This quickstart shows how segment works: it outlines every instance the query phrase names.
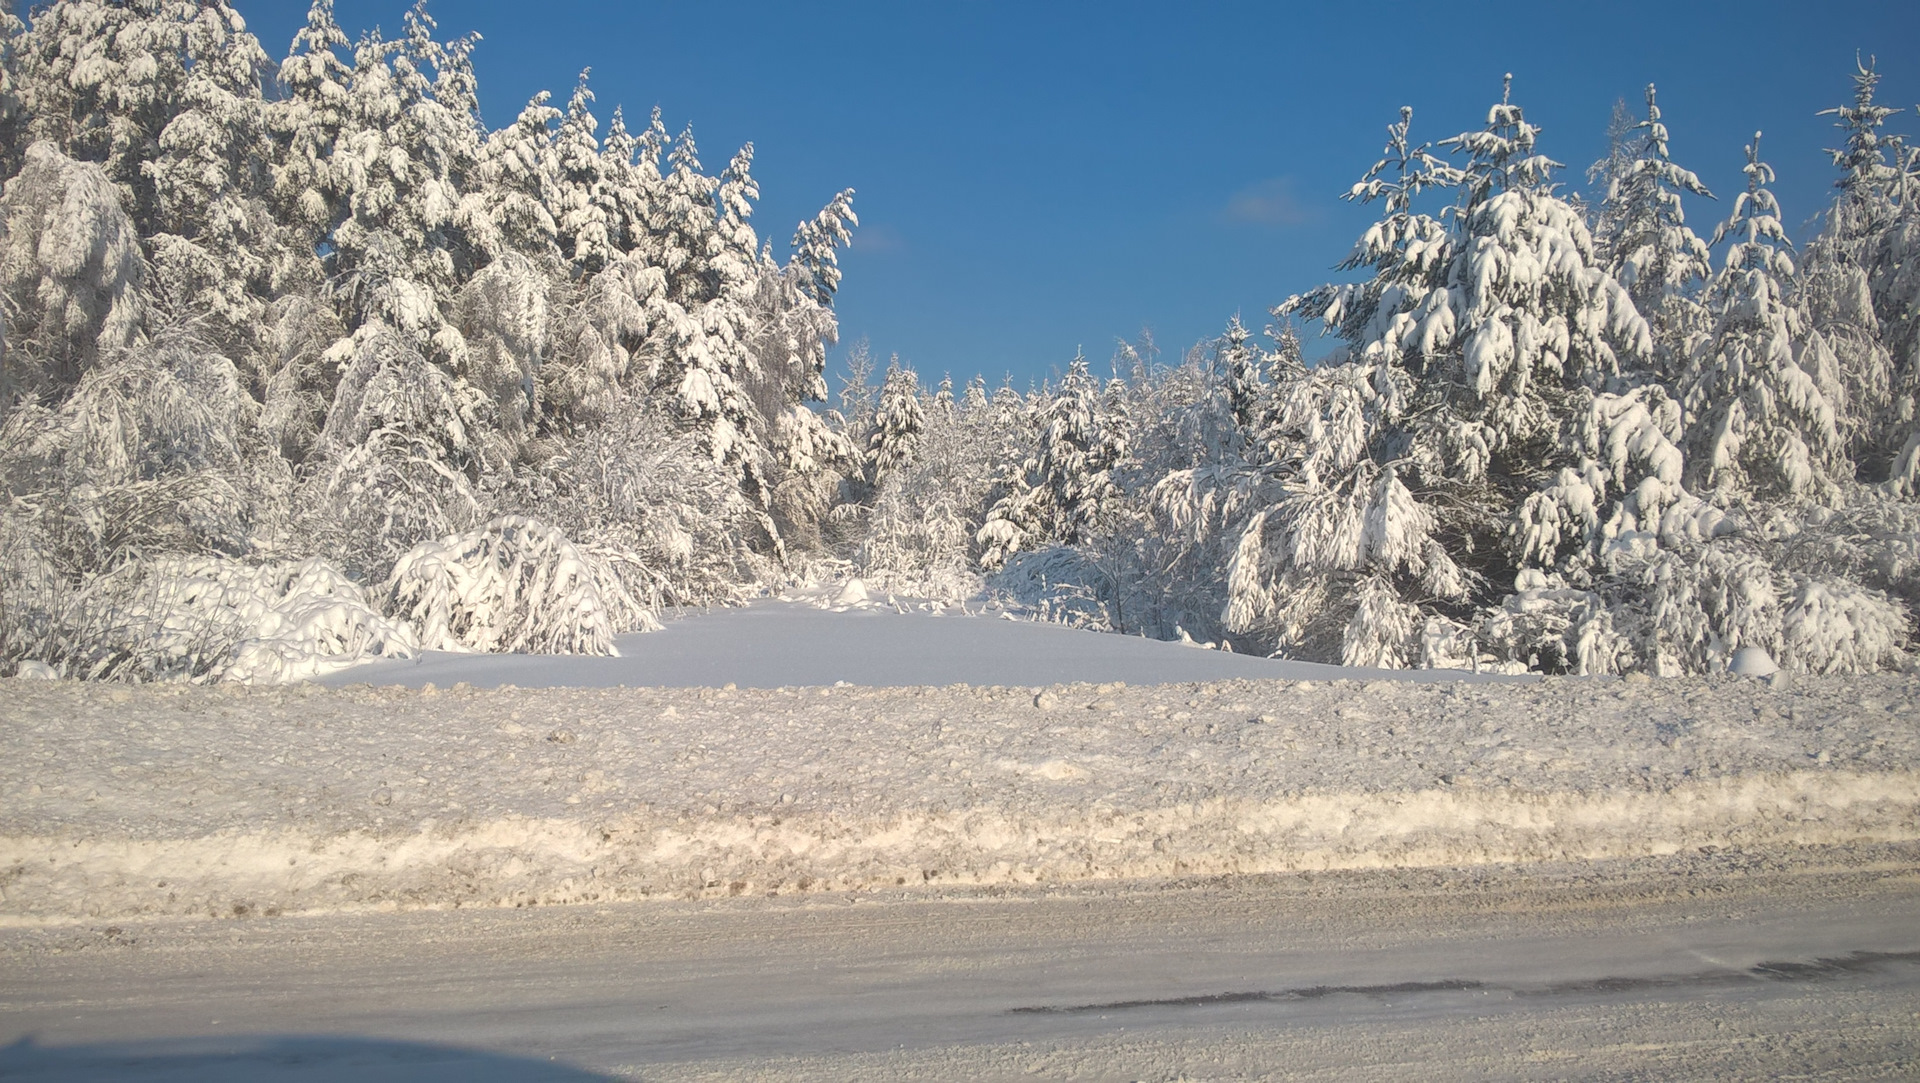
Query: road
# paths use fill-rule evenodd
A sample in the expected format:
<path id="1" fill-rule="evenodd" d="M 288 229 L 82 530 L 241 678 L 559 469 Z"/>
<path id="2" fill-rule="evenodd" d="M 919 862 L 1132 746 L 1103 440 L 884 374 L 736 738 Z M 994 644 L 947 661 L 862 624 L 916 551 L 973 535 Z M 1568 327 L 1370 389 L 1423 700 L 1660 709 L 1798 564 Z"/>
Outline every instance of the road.
<path id="1" fill-rule="evenodd" d="M 1768 857 L 1735 854 L 1534 868 L 1321 874 L 1026 892 L 817 896 L 578 907 L 82 926 L 0 931 L 1 1078 L 12 1079 L 824 1079 L 1222 1079 L 1304 1075 L 1338 1079 L 1712 1077 L 1910 1078 L 1920 1070 L 1920 850 L 1900 846 Z"/>

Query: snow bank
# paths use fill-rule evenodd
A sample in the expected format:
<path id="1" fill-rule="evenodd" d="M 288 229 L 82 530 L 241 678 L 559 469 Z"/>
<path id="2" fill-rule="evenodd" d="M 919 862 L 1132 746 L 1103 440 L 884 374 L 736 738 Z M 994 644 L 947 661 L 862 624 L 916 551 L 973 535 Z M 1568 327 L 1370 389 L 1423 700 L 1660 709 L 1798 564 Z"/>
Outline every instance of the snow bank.
<path id="1" fill-rule="evenodd" d="M 0 714 L 0 921 L 27 924 L 148 914 L 228 916 L 395 907 L 506 906 L 640 898 L 859 890 L 908 884 L 997 884 L 1648 855 L 1705 847 L 1761 848 L 1920 839 L 1920 680 L 1898 677 L 1801 679 L 1789 685 L 1725 677 L 1657 682 L 1564 680 L 1492 685 L 1293 681 L 926 688 L 462 690 L 90 686 L 48 681 L 7 681 Z"/>

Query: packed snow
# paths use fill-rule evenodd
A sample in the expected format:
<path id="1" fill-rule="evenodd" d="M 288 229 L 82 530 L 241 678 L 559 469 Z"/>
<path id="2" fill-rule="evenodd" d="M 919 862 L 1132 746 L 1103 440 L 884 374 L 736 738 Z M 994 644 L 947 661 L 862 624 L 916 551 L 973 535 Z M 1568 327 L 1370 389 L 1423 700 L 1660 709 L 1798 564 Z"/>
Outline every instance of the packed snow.
<path id="1" fill-rule="evenodd" d="M 788 607 L 702 617 L 731 638 L 728 619 L 765 622 L 769 642 L 812 643 L 809 621 L 840 622 L 865 641 L 981 631 L 1065 674 L 1077 663 L 1029 637 L 1158 651 L 1176 662 L 1239 666 L 1240 675 L 1158 684 L 1096 682 L 746 688 L 383 686 L 107 686 L 58 681 L 9 680 L 0 712 L 0 912 L 13 924 L 138 915 L 228 915 L 866 890 L 912 884 L 1021 884 L 1310 869 L 1446 865 L 1663 854 L 1694 848 L 1898 841 L 1920 837 L 1920 680 L 1899 676 L 1413 682 L 1335 671 L 1335 680 L 1267 676 L 1271 661 L 1005 620 Z M 397 675 L 524 675 L 537 669 L 491 669 L 495 656 L 464 656 L 403 665 Z M 600 660 L 520 659 L 580 678 L 582 665 L 631 665 L 632 656 Z M 1153 667 L 1114 649 L 1107 663 L 1157 680 Z M 758 663 L 738 658 L 694 664 L 693 678 Z M 606 669 L 577 683 L 606 685 L 620 672 Z"/>

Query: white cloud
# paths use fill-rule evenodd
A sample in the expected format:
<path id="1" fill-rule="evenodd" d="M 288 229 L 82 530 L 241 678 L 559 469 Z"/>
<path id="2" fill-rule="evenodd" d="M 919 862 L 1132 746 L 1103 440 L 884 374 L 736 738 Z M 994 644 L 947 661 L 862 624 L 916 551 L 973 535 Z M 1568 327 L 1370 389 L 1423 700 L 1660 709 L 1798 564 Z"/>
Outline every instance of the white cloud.
<path id="1" fill-rule="evenodd" d="M 1304 203 L 1295 193 L 1292 177 L 1280 176 L 1259 181 L 1244 187 L 1230 197 L 1223 210 L 1223 216 L 1228 222 L 1283 227 L 1301 225 L 1319 218 L 1319 210 Z"/>

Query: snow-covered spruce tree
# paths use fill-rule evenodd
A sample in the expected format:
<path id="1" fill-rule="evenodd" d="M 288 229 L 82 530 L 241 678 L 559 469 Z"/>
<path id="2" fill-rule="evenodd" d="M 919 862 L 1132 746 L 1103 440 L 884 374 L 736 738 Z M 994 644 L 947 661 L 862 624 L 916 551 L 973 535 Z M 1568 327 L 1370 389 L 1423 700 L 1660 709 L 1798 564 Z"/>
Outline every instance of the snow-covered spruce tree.
<path id="1" fill-rule="evenodd" d="M 1694 337 L 1706 331 L 1706 316 L 1698 294 L 1711 272 L 1709 248 L 1685 223 L 1682 195 L 1713 197 L 1695 174 L 1675 164 L 1670 157 L 1668 131 L 1656 101 L 1655 86 L 1646 87 L 1646 118 L 1629 129 L 1634 137 L 1618 149 L 1621 160 L 1608 166 L 1607 186 L 1597 219 L 1602 225 L 1593 238 L 1598 253 L 1612 275 L 1627 289 L 1637 311 L 1648 321 L 1652 338 L 1654 371 L 1670 381 L 1683 370 Z"/>
<path id="2" fill-rule="evenodd" d="M 1852 473 L 1845 460 L 1832 397 L 1840 393 L 1829 355 L 1811 344 L 1794 293 L 1797 282 L 1791 250 L 1772 192 L 1773 171 L 1760 157 L 1758 132 L 1748 148 L 1747 189 L 1736 198 L 1730 217 L 1715 230 L 1714 245 L 1731 240 L 1723 266 L 1710 285 L 1708 304 L 1714 327 L 1696 347 L 1679 388 L 1690 419 L 1687 448 L 1692 482 L 1700 491 L 1715 490 L 1728 500 L 1750 492 L 1764 498 L 1823 497 Z"/>
<path id="3" fill-rule="evenodd" d="M 1348 527 L 1306 534 L 1283 529 L 1265 547 L 1250 540 L 1236 569 L 1241 622 L 1272 621 L 1286 643 L 1317 626 L 1323 644 L 1340 625 L 1343 657 L 1352 660 L 1465 664 L 1487 649 L 1503 663 L 1608 670 L 1620 664 L 1622 645 L 1600 634 L 1605 606 L 1580 589 L 1608 535 L 1659 519 L 1682 495 L 1676 462 L 1651 419 L 1665 415 L 1657 388 L 1641 388 L 1651 346 L 1648 331 L 1625 291 L 1600 262 L 1581 214 L 1552 191 L 1553 162 L 1535 151 L 1537 130 L 1507 96 L 1489 111 L 1487 127 L 1446 141 L 1468 159 L 1456 175 L 1460 200 L 1446 232 L 1393 215 L 1363 238 L 1359 260 L 1377 263 L 1376 284 L 1324 290 L 1281 307 L 1341 328 L 1348 347 L 1334 359 L 1364 366 L 1343 380 L 1317 372 L 1304 386 L 1305 406 L 1317 400 L 1349 419 L 1334 446 L 1364 448 L 1352 461 L 1303 461 L 1302 467 L 1342 469 L 1300 495 L 1329 508 L 1280 518 L 1281 526 Z M 1509 583 L 1528 589 L 1569 574 L 1575 593 L 1550 600 L 1565 612 L 1534 627 L 1497 625 L 1474 647 L 1470 603 L 1488 604 Z M 1297 564 L 1309 574 L 1282 594 L 1282 577 Z M 1379 523 L 1385 542 L 1366 543 L 1366 523 Z M 1412 160 L 1396 139 L 1389 154 Z M 1314 418 L 1311 406 L 1291 416 Z"/>
<path id="4" fill-rule="evenodd" d="M 1845 135 L 1843 145 L 1829 152 L 1841 175 L 1821 233 L 1810 246 L 1805 261 L 1805 300 L 1813 331 L 1831 351 L 1846 394 L 1834 398 L 1848 446 L 1864 481 L 1887 481 L 1914 425 L 1916 392 L 1920 390 L 1920 370 L 1911 357 L 1902 360 L 1893 349 L 1902 327 L 1912 327 L 1911 296 L 1901 297 L 1874 286 L 1897 278 L 1905 258 L 1886 242 L 1899 230 L 1904 213 L 1904 143 L 1882 130 L 1886 120 L 1900 111 L 1873 101 L 1879 77 L 1871 61 L 1856 64 L 1853 104 L 1823 111 Z"/>
<path id="5" fill-rule="evenodd" d="M 1120 486 L 1120 473 L 1129 461 L 1130 434 L 1124 381 L 1117 379 L 1104 388 L 1092 377 L 1085 357 L 1076 356 L 1058 386 L 1038 392 L 1032 423 L 1038 431 L 1035 447 L 1021 464 L 1004 472 L 996 499 L 976 535 L 982 569 L 994 572 L 991 588 L 1006 600 L 1032 609 L 1039 617 L 1104 630 L 1131 631 L 1128 594 L 1134 561 L 1126 525 L 1134 511 Z"/>
<path id="6" fill-rule="evenodd" d="M 924 427 L 915 440 L 911 457 L 878 477 L 864 534 L 855 556 L 854 571 L 870 589 L 952 603 L 962 602 L 980 592 L 982 582 L 974 561 L 974 535 L 985 516 L 987 496 L 994 472 L 992 422 L 984 389 L 971 407 L 962 402 L 943 409 L 937 398 L 930 406 L 922 404 Z"/>
<path id="7" fill-rule="evenodd" d="M 1231 320 L 1217 347 L 1217 364 L 1224 380 L 1229 408 L 1236 426 L 1241 433 L 1254 432 L 1262 424 L 1261 408 L 1267 392 L 1256 349 L 1247 344 L 1251 336 L 1236 314 Z"/>
<path id="8" fill-rule="evenodd" d="M 1091 540 L 1121 496 L 1112 474 L 1126 454 L 1125 432 L 1114 426 L 1084 356 L 1075 356 L 1057 388 L 1042 393 L 1044 399 L 1035 419 L 1039 434 L 1038 447 L 989 514 L 979 536 L 983 567 L 997 569 L 1014 553 L 1059 545 L 1071 546 Z"/>
<path id="9" fill-rule="evenodd" d="M 24 397 L 60 398 L 101 355 L 130 346 L 139 334 L 146 302 L 141 288 L 147 273 L 134 224 L 122 209 L 112 181 L 99 165 L 71 160 L 50 142 L 40 142 L 27 149 L 24 168 L 0 191 L 0 290 L 5 294 L 6 351 L 0 376 L 0 412 Z"/>
<path id="10" fill-rule="evenodd" d="M 161 133 L 196 99 L 205 102 L 212 93 L 257 97 L 266 58 L 240 16 L 223 0 L 59 0 L 36 11 L 29 29 L 18 40 L 15 73 L 30 139 L 51 141 L 71 158 L 99 164 L 121 192 L 123 203 L 143 238 L 157 231 L 159 203 L 155 181 L 147 166 L 161 158 Z M 205 89 L 189 93 L 189 80 L 201 80 Z"/>
<path id="11" fill-rule="evenodd" d="M 1605 631 L 1624 639 L 1636 664 L 1658 673 L 1717 671 L 1742 647 L 1760 647 L 1788 669 L 1849 673 L 1898 663 L 1910 620 L 1883 592 L 1845 575 L 1845 560 L 1809 560 L 1809 555 L 1829 551 L 1836 557 L 1885 547 L 1869 533 L 1871 516 L 1835 515 L 1809 500 L 1832 501 L 1847 491 L 1852 479 L 1831 403 L 1841 395 L 1832 357 L 1820 335 L 1808 331 L 1795 294 L 1798 283 L 1757 137 L 1748 150 L 1748 185 L 1713 241 L 1735 240 L 1705 296 L 1712 332 L 1698 340 L 1677 388 L 1687 408 L 1684 442 L 1688 488 L 1714 496 L 1715 508 L 1682 493 L 1657 517 L 1642 513 L 1629 530 L 1606 530 L 1605 575 L 1595 589 L 1610 601 Z M 1530 594 L 1546 594 L 1546 584 L 1536 582 L 1509 601 L 1508 609 L 1520 609 Z M 1837 551 L 1826 544 L 1853 533 Z M 1677 429 L 1663 422 L 1659 429 L 1670 438 Z"/>
<path id="12" fill-rule="evenodd" d="M 866 443 L 865 460 L 868 485 L 878 486 L 886 477 L 907 467 L 915 458 L 922 438 L 928 427 L 927 415 L 921 403 L 922 394 L 917 373 L 909 366 L 900 364 L 897 357 L 890 361 Z"/>
<path id="13" fill-rule="evenodd" d="M 583 71 L 552 141 L 556 210 L 553 214 L 560 251 L 578 273 L 590 273 L 601 268 L 616 255 L 614 224 L 607 195 L 602 153 L 595 137 L 597 122 L 589 107 L 594 97 L 587 85 L 588 71 Z"/>

